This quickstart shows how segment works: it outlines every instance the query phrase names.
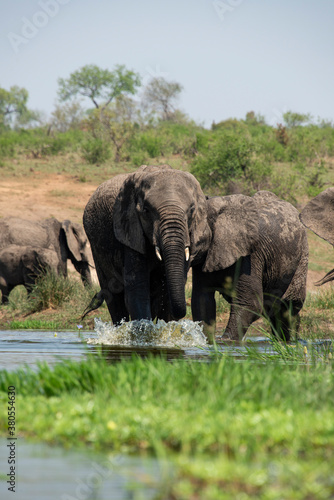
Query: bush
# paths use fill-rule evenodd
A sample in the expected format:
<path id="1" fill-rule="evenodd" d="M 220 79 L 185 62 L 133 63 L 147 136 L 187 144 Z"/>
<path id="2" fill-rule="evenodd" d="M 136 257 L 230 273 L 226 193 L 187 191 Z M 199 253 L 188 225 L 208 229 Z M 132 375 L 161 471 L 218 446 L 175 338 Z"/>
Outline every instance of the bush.
<path id="1" fill-rule="evenodd" d="M 82 142 L 83 135 L 82 131 L 78 130 L 71 130 L 61 133 L 57 133 L 54 137 L 50 137 L 48 141 L 48 152 L 52 155 L 56 155 L 67 150 L 75 151 Z"/>
<path id="2" fill-rule="evenodd" d="M 63 133 L 58 133 L 51 136 L 45 128 L 35 128 L 37 129 L 26 130 L 24 129 L 7 131 L 0 135 L 0 157 L 13 157 L 16 153 L 21 151 L 28 152 L 35 158 L 38 158 L 50 155 L 56 155 L 67 150 L 76 150 L 82 140 L 83 132 L 79 130 L 73 130 Z"/>
<path id="3" fill-rule="evenodd" d="M 76 286 L 76 282 L 72 281 L 65 277 L 56 275 L 52 272 L 45 272 L 37 280 L 32 290 L 30 299 L 33 301 L 33 312 L 40 311 L 49 308 L 59 308 L 64 302 L 69 301 L 75 292 Z"/>
<path id="4" fill-rule="evenodd" d="M 252 161 L 252 156 L 254 152 L 254 144 L 247 138 L 229 132 L 220 135 L 218 140 L 209 148 L 206 154 L 201 154 L 192 161 L 191 172 L 197 177 L 203 188 L 224 190 L 229 182 L 240 178 L 248 171 Z"/>
<path id="5" fill-rule="evenodd" d="M 144 151 L 140 151 L 133 153 L 131 156 L 131 161 L 134 165 L 139 167 L 140 166 L 146 164 L 148 156 Z"/>
<path id="6" fill-rule="evenodd" d="M 325 189 L 325 180 L 328 174 L 328 169 L 323 159 L 308 173 L 307 179 L 308 184 L 306 190 L 309 197 L 314 197 L 318 195 L 318 194 Z"/>
<path id="7" fill-rule="evenodd" d="M 161 136 L 160 138 L 154 129 L 153 130 L 149 130 L 138 134 L 131 142 L 131 149 L 134 153 L 138 154 L 139 152 L 144 153 L 146 157 L 154 158 L 163 155 L 163 142 Z"/>
<path id="8" fill-rule="evenodd" d="M 83 143 L 81 149 L 83 158 L 90 164 L 95 164 L 104 163 L 111 155 L 110 147 L 108 143 L 100 139 L 90 139 Z"/>
<path id="9" fill-rule="evenodd" d="M 11 159 L 15 154 L 16 147 L 17 145 L 17 141 L 13 134 L 9 133 L 6 133 L 0 136 L 0 158 L 10 157 Z"/>
<path id="10" fill-rule="evenodd" d="M 177 154 L 194 155 L 197 151 L 197 132 L 199 127 L 192 123 L 184 123 L 160 122 L 157 132 L 163 138 L 164 150 L 171 154 Z"/>

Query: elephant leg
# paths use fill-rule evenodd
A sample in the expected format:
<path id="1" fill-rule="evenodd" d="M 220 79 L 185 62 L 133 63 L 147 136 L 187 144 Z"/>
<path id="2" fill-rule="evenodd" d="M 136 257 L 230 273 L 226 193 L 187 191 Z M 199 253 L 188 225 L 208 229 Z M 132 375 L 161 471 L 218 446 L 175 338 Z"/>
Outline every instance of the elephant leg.
<path id="1" fill-rule="evenodd" d="M 269 317 L 271 324 L 271 329 L 274 336 L 279 338 L 288 343 L 291 339 L 291 335 L 293 331 L 297 334 L 299 328 L 300 322 L 299 311 L 301 310 L 303 303 L 300 301 L 292 301 L 288 302 L 281 300 L 278 307 L 274 308 L 273 313 Z"/>
<path id="2" fill-rule="evenodd" d="M 254 269 L 250 270 L 248 267 L 249 262 L 246 262 L 246 267 L 241 274 L 236 283 L 232 298 L 230 316 L 225 332 L 228 337 L 233 340 L 242 340 L 247 331 L 247 330 L 252 323 L 261 317 L 263 309 L 263 298 L 262 281 L 255 273 Z"/>
<path id="3" fill-rule="evenodd" d="M 121 323 L 122 320 L 129 321 L 129 314 L 126 307 L 124 297 L 124 292 L 120 292 L 122 293 L 117 293 L 109 294 L 105 299 L 113 324 L 117 325 Z"/>
<path id="4" fill-rule="evenodd" d="M 4 305 L 8 304 L 9 300 L 9 295 L 12 290 L 13 290 L 14 286 L 9 284 L 5 285 L 7 286 L 1 286 L 2 298 L 2 304 Z"/>
<path id="5" fill-rule="evenodd" d="M 232 340 L 242 340 L 246 333 L 250 325 L 260 317 L 261 313 L 261 308 L 255 303 L 252 305 L 245 306 L 234 302 L 231 306 L 230 316 L 225 331 L 224 335 L 228 336 Z"/>
<path id="6" fill-rule="evenodd" d="M 271 319 L 273 324 L 272 333 L 285 341 L 290 341 L 293 332 L 297 338 L 300 322 L 299 313 L 303 306 L 306 296 L 306 282 L 308 262 L 306 257 L 302 258 L 296 271 L 287 289 L 282 298 L 279 302 L 279 306 Z"/>
<path id="7" fill-rule="evenodd" d="M 124 252 L 124 294 L 125 304 L 131 320 L 152 319 L 150 301 L 150 285 L 148 264 L 146 256 L 139 253 L 128 248 L 126 248 Z"/>
<path id="8" fill-rule="evenodd" d="M 191 307 L 193 320 L 202 322 L 203 327 L 203 331 L 210 343 L 213 343 L 215 338 L 216 326 L 216 312 L 215 289 L 209 287 L 209 283 L 207 283 L 208 278 L 202 272 L 199 268 L 193 267 L 192 273 L 193 275 L 192 290 Z"/>

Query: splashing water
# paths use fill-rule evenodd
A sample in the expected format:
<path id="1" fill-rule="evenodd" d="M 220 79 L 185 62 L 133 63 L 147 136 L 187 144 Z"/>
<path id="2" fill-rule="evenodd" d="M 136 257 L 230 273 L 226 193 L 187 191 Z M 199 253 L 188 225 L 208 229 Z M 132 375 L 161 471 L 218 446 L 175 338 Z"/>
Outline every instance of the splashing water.
<path id="1" fill-rule="evenodd" d="M 87 339 L 89 344 L 96 344 L 151 347 L 179 347 L 183 348 L 194 347 L 201 347 L 207 345 L 207 341 L 202 328 L 198 322 L 194 322 L 186 319 L 178 321 L 171 321 L 167 323 L 163 320 L 157 320 L 156 324 L 149 320 L 139 320 L 127 322 L 123 322 L 117 326 L 102 321 L 101 319 L 95 318 L 95 330 L 99 337 Z"/>

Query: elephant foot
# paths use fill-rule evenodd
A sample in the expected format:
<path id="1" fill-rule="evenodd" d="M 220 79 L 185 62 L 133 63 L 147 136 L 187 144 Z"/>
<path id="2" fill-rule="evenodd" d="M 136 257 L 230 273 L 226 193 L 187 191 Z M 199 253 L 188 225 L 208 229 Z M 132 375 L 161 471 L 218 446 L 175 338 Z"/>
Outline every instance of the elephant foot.
<path id="1" fill-rule="evenodd" d="M 215 341 L 216 339 L 215 335 L 216 331 L 216 323 L 215 321 L 210 324 L 210 325 L 206 323 L 202 322 L 201 323 L 203 327 L 203 332 L 207 339 L 208 343 L 212 345 Z"/>
<path id="2" fill-rule="evenodd" d="M 221 338 L 224 342 L 227 341 L 240 342 L 243 340 L 244 336 L 244 335 L 239 336 L 238 333 L 233 332 L 226 330 L 221 337 Z"/>

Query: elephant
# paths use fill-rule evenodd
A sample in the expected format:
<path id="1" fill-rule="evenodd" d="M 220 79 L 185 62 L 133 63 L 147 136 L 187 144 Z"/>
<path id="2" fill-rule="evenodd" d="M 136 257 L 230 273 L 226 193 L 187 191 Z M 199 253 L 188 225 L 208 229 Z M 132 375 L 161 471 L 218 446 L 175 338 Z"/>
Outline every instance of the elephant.
<path id="1" fill-rule="evenodd" d="M 213 235 L 207 254 L 202 262 L 192 267 L 193 280 L 191 305 L 193 320 L 202 322 L 204 331 L 210 343 L 215 340 L 216 322 L 216 312 L 215 291 L 219 291 L 230 304 L 230 315 L 224 336 L 234 340 L 241 340 L 246 334 L 248 327 L 263 314 L 271 321 L 272 333 L 289 342 L 293 323 L 298 323 L 298 314 L 302 307 L 306 296 L 306 283 L 308 260 L 308 247 L 306 231 L 299 219 L 299 212 L 289 203 L 281 200 L 273 193 L 266 191 L 260 191 L 251 197 L 239 194 L 207 199 L 208 221 Z"/>
<path id="2" fill-rule="evenodd" d="M 57 253 L 58 263 L 57 267 L 60 275 L 67 276 L 67 259 L 70 259 L 76 270 L 80 275 L 82 280 L 85 285 L 92 285 L 90 268 L 91 254 L 88 241 L 82 226 L 69 220 L 65 220 L 61 222 L 54 218 L 49 218 L 42 221 L 33 221 L 14 217 L 0 218 L 0 249 L 4 249 L 13 244 L 25 247 L 36 247 L 53 250 Z"/>
<path id="3" fill-rule="evenodd" d="M 300 217 L 303 224 L 317 235 L 334 246 L 334 188 L 332 187 L 325 190 L 308 202 L 301 212 Z M 315 283 L 315 285 L 320 286 L 330 281 L 334 280 L 334 269 L 331 269 L 322 279 Z"/>
<path id="4" fill-rule="evenodd" d="M 30 292 L 38 277 L 45 271 L 50 270 L 57 274 L 59 271 L 59 260 L 55 251 L 49 249 L 36 247 L 17 245 L 10 245 L 0 251 L 0 289 L 2 293 L 2 304 L 8 303 L 9 295 L 12 289 L 18 285 L 24 285 L 28 292 Z"/>
<path id="5" fill-rule="evenodd" d="M 87 203 L 83 217 L 83 224 L 90 243 L 101 290 L 91 301 L 98 304 L 105 300 L 113 323 L 118 324 L 122 321 L 159 318 L 167 321 L 180 319 L 186 315 L 185 285 L 189 266 L 202 259 L 209 245 L 211 233 L 207 220 L 206 199 L 198 182 L 192 174 L 174 169 L 168 165 L 143 165 L 131 174 L 120 174 L 100 185 Z"/>

